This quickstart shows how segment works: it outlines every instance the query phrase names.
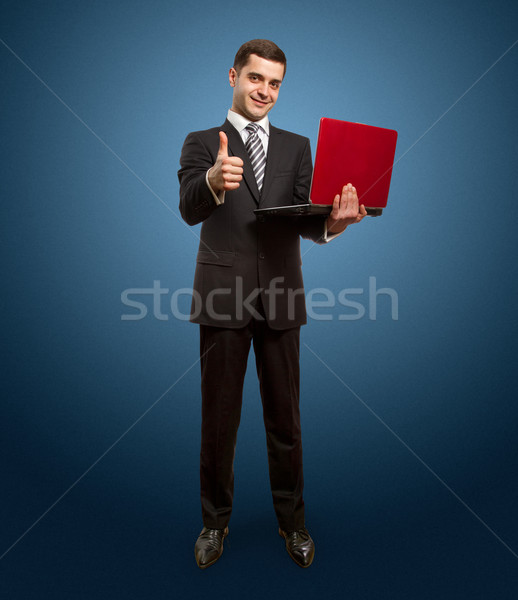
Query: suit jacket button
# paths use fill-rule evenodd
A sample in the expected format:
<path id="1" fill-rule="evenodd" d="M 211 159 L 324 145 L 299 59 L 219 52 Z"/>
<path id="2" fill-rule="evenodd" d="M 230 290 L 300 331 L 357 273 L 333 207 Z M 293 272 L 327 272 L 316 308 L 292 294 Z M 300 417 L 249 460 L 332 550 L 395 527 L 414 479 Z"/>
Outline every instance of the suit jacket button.
<path id="1" fill-rule="evenodd" d="M 259 256 L 260 259 L 264 259 L 265 258 L 265 254 L 262 252 L 260 252 L 258 256 Z"/>

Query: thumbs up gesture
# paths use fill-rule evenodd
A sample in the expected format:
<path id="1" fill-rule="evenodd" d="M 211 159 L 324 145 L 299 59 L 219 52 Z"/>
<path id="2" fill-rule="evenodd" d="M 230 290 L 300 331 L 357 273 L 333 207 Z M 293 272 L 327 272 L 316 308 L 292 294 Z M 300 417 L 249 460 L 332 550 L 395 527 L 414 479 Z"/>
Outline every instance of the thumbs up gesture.
<path id="1" fill-rule="evenodd" d="M 222 191 L 227 191 L 234 190 L 238 188 L 242 179 L 243 169 L 243 162 L 240 157 L 228 157 L 228 140 L 226 135 L 223 131 L 219 131 L 219 147 L 216 161 L 213 167 L 209 170 L 208 177 L 211 188 L 217 194 Z"/>

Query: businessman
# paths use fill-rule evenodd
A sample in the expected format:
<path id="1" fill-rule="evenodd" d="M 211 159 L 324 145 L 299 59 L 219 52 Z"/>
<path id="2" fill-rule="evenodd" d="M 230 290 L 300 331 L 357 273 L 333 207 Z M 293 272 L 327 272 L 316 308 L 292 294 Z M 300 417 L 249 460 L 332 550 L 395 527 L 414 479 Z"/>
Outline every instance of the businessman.
<path id="1" fill-rule="evenodd" d="M 200 473 L 203 528 L 195 544 L 195 556 L 198 566 L 203 569 L 215 563 L 222 554 L 232 508 L 234 479 L 233 466 L 237 432 L 240 419 L 243 385 L 250 345 L 254 348 L 265 425 L 271 490 L 280 533 L 292 559 L 301 567 L 309 567 L 314 557 L 314 544 L 305 526 L 301 435 L 299 405 L 299 334 L 306 317 L 300 250 L 300 236 L 323 245 L 366 216 L 365 206 L 359 206 L 356 190 L 349 182 L 334 199 L 330 216 L 276 217 L 255 217 L 254 208 L 308 203 L 312 166 L 309 139 L 277 128 L 269 123 L 268 114 L 276 103 L 286 70 L 286 58 L 282 50 L 269 40 L 252 40 L 241 46 L 229 71 L 232 105 L 222 126 L 189 134 L 183 145 L 180 161 L 180 211 L 187 224 L 203 223 L 194 280 L 191 320 L 200 326 L 202 425 Z M 251 530 L 249 540 L 252 553 L 255 533 Z"/>

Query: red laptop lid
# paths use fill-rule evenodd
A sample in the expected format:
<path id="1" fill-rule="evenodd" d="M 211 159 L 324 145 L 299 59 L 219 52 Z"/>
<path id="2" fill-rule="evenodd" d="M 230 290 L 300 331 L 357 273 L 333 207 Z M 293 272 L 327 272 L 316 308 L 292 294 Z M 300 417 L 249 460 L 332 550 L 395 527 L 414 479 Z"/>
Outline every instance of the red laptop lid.
<path id="1" fill-rule="evenodd" d="M 397 139 L 397 131 L 378 127 L 326 118 L 321 118 L 320 124 L 310 197 L 312 204 L 332 204 L 335 195 L 341 193 L 342 186 L 351 183 L 356 187 L 360 203 L 367 207 L 386 208 Z"/>

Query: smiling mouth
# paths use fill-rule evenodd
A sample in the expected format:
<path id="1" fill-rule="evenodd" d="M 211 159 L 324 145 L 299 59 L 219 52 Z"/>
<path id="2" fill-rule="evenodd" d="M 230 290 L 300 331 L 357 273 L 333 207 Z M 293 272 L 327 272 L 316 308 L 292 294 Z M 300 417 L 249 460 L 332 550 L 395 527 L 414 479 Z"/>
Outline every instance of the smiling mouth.
<path id="1" fill-rule="evenodd" d="M 253 98 L 251 98 L 254 102 L 263 106 L 265 106 L 269 103 Z"/>

